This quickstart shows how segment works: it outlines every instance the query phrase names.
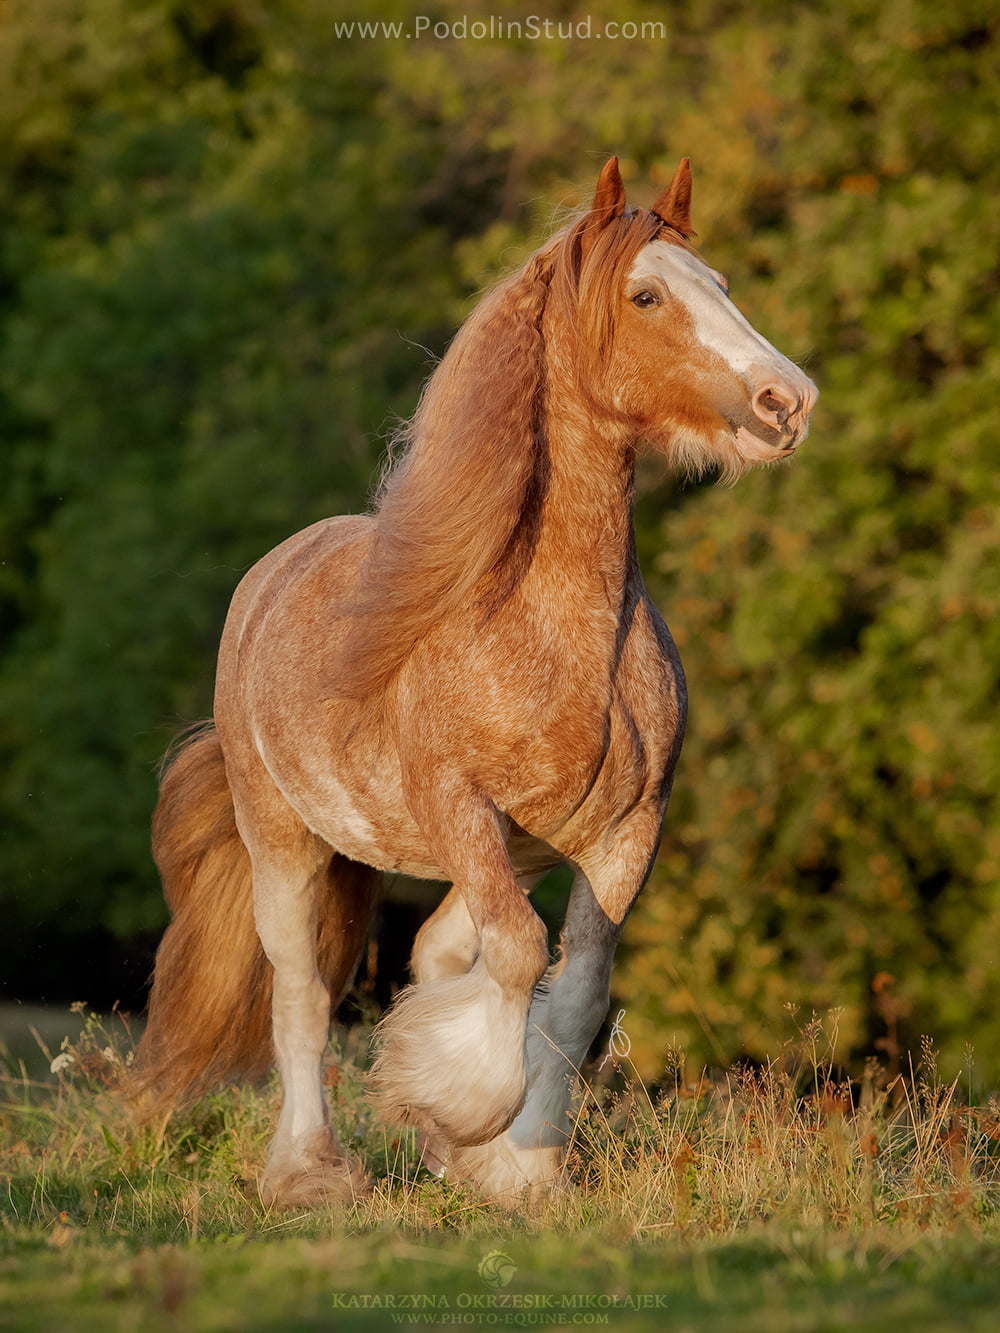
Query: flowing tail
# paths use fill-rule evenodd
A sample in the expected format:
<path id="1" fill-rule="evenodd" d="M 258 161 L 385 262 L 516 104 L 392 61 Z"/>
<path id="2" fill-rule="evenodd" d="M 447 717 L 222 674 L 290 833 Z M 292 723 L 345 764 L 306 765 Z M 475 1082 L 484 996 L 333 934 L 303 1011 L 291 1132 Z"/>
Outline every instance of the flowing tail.
<path id="1" fill-rule="evenodd" d="M 151 1116 L 190 1103 L 228 1080 L 260 1078 L 273 1061 L 271 1016 L 272 969 L 260 943 L 254 920 L 251 862 L 237 830 L 221 745 L 213 724 L 208 724 L 181 746 L 164 773 L 153 821 L 153 848 L 172 918 L 157 952 L 146 1029 L 137 1052 L 134 1087 L 144 1114 Z M 332 853 L 318 908 L 317 963 L 336 1006 L 351 983 L 370 920 L 377 876 L 369 868 Z"/>

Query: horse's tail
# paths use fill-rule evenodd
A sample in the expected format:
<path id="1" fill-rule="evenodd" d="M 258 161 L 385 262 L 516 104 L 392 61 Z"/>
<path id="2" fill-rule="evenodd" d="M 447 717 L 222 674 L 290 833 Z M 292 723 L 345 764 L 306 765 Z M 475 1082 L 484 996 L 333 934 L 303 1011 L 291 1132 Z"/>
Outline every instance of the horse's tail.
<path id="1" fill-rule="evenodd" d="M 271 971 L 254 927 L 251 862 L 237 831 L 221 746 L 215 728 L 210 723 L 179 748 L 163 775 L 153 823 L 153 848 L 172 918 L 157 952 L 145 1032 L 137 1051 L 135 1084 L 144 1110 L 151 1114 L 190 1102 L 228 1078 L 260 1076 L 271 1061 Z"/>

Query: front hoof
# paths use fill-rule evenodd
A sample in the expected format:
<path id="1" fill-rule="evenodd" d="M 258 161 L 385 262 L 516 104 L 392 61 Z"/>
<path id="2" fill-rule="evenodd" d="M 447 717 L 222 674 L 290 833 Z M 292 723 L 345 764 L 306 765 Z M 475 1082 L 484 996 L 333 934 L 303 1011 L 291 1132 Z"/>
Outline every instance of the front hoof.
<path id="1" fill-rule="evenodd" d="M 417 1146 L 420 1156 L 421 1163 L 428 1172 L 439 1178 L 444 1178 L 448 1175 L 451 1158 L 450 1149 L 446 1141 L 418 1130 L 417 1139 Z"/>

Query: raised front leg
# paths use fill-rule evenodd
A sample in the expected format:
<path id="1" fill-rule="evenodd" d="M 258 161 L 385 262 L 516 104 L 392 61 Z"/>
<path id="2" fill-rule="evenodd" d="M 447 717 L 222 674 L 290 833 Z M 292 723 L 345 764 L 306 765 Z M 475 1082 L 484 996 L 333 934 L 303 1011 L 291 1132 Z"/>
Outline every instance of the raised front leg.
<path id="1" fill-rule="evenodd" d="M 385 1120 L 413 1124 L 436 1143 L 464 1145 L 488 1142 L 506 1129 L 523 1105 L 526 1085 L 525 1032 L 532 993 L 548 962 L 546 931 L 517 882 L 506 851 L 500 815 L 489 802 L 472 792 L 435 799 L 424 793 L 419 817 L 440 863 L 455 883 L 437 932 L 443 954 L 435 958 L 435 941 L 426 934 L 415 965 L 417 983 L 403 991 L 377 1031 L 378 1056 L 372 1071 L 372 1092 Z M 454 974 L 467 958 L 469 970 Z"/>
<path id="2" fill-rule="evenodd" d="M 415 982 L 420 983 L 450 976 L 458 976 L 470 971 L 479 950 L 479 936 L 461 891 L 453 886 L 433 914 L 425 921 L 416 936 L 410 962 L 410 970 Z M 523 892 L 529 893 L 544 876 L 546 871 L 518 874 L 518 882 Z"/>
<path id="3" fill-rule="evenodd" d="M 417 935 L 411 958 L 411 972 L 416 983 L 424 983 L 444 978 L 462 976 L 470 970 L 478 954 L 479 936 L 461 892 L 453 886 L 434 913 L 423 925 Z M 420 1146 L 424 1166 L 435 1174 L 445 1175 L 451 1158 L 451 1144 L 425 1132 L 420 1135 Z M 522 891 L 527 893 L 545 875 L 541 872 L 518 876 Z"/>
<path id="4" fill-rule="evenodd" d="M 620 825 L 610 845 L 588 865 L 589 877 L 579 870 L 573 884 L 561 941 L 561 956 L 536 993 L 529 1016 L 527 1046 L 529 1076 L 525 1104 L 509 1128 L 490 1143 L 439 1153 L 443 1170 L 451 1177 L 470 1179 L 491 1196 L 509 1195 L 527 1189 L 549 1188 L 558 1183 L 572 1130 L 571 1105 L 580 1066 L 608 1010 L 610 977 L 615 951 L 626 913 L 648 875 L 659 834 L 660 808 L 652 803 L 637 810 Z"/>
<path id="5" fill-rule="evenodd" d="M 426 920 L 418 932 L 411 955 L 410 968 L 414 982 L 419 984 L 447 977 L 461 976 L 470 970 L 478 953 L 479 936 L 460 890 L 452 887 L 431 917 Z"/>
<path id="6" fill-rule="evenodd" d="M 579 1069 L 607 1011 L 609 1002 L 609 977 L 621 927 L 610 920 L 598 904 L 586 876 L 578 872 L 571 894 L 561 941 L 561 957 L 539 986 L 530 1010 L 527 1035 L 528 1087 L 524 1106 L 508 1129 L 487 1145 L 452 1149 L 442 1160 L 443 1169 L 450 1177 L 470 1179 L 491 1196 L 515 1193 L 527 1187 L 550 1186 L 558 1181 L 572 1129 L 570 1109 Z"/>

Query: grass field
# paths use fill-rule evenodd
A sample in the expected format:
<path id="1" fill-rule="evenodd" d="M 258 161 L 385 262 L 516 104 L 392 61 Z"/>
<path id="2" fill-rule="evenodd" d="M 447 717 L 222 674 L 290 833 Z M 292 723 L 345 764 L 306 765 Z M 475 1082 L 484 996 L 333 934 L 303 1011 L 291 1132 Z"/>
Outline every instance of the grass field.
<path id="1" fill-rule="evenodd" d="M 259 1090 L 227 1089 L 164 1126 L 138 1127 L 116 1088 L 131 1043 L 85 1014 L 81 1035 L 45 1056 L 58 1072 L 40 1080 L 12 1056 L 0 1086 L 0 1327 L 21 1330 L 265 1330 L 424 1328 L 573 1328 L 715 1330 L 995 1330 L 1000 1327 L 1000 1104 L 969 1106 L 955 1084 L 939 1076 L 933 1049 L 925 1042 L 919 1066 L 898 1077 L 871 1063 L 856 1085 L 836 1081 L 816 1021 L 766 1069 L 736 1069 L 715 1083 L 690 1086 L 675 1075 L 653 1095 L 619 1068 L 610 1085 L 585 1090 L 568 1159 L 574 1187 L 541 1203 L 494 1206 L 423 1171 L 408 1135 L 390 1135 L 371 1119 L 364 1099 L 360 1033 L 348 1034 L 329 1080 L 335 1118 L 374 1176 L 373 1192 L 352 1207 L 305 1215 L 263 1208 L 255 1188 L 279 1094 L 274 1082 Z"/>

